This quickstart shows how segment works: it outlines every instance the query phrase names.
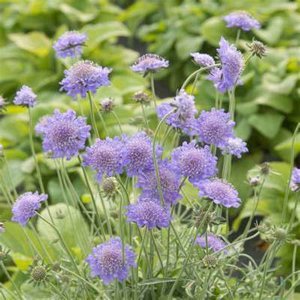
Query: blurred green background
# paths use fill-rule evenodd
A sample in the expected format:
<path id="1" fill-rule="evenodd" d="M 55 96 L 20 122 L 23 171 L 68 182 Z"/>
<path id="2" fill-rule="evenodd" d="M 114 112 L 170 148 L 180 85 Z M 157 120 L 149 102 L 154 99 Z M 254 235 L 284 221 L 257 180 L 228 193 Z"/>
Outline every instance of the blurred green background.
<path id="1" fill-rule="evenodd" d="M 41 116 L 52 112 L 55 107 L 64 109 L 68 107 L 78 109 L 78 104 L 59 91 L 59 82 L 63 76 L 63 71 L 70 62 L 64 62 L 55 58 L 52 43 L 66 30 L 77 30 L 87 33 L 88 38 L 83 57 L 112 68 L 112 86 L 100 89 L 96 95 L 99 100 L 108 96 L 115 98 L 116 111 L 126 132 L 134 131 L 141 123 L 141 111 L 139 106 L 132 101 L 132 96 L 135 92 L 149 88 L 147 80 L 130 71 L 129 67 L 139 55 L 148 52 L 156 53 L 170 60 L 170 67 L 156 77 L 158 94 L 162 98 L 173 96 L 188 75 L 196 69 L 190 58 L 190 52 L 206 52 L 214 56 L 221 36 L 234 42 L 237 30 L 226 28 L 222 17 L 233 10 L 246 10 L 262 23 L 262 29 L 242 34 L 238 46 L 243 52 L 254 37 L 267 45 L 267 55 L 264 59 L 253 58 L 243 75 L 243 86 L 237 88 L 237 135 L 246 140 L 250 151 L 243 159 L 234 161 L 231 180 L 238 189 L 244 204 L 239 217 L 247 217 L 252 204 L 250 189 L 246 181 L 248 171 L 263 161 L 273 161 L 271 166 L 275 171 L 266 184 L 267 189 L 260 202 L 258 210 L 260 215 L 266 216 L 274 222 L 279 222 L 285 185 L 288 174 L 292 132 L 300 118 L 300 87 L 299 83 L 300 57 L 300 1 L 274 0 L 205 0 L 199 1 L 151 0 L 124 1 L 87 0 L 68 1 L 54 0 L 0 0 L 0 93 L 10 104 L 17 89 L 24 84 L 29 85 L 38 94 L 39 104 L 33 111 L 35 123 Z M 9 105 L 0 119 L 0 142 L 5 147 L 15 187 L 21 190 L 34 190 L 38 182 L 33 174 L 34 163 L 30 153 L 26 109 Z M 52 201 L 58 201 L 58 184 L 54 167 L 41 153 L 40 142 L 36 140 L 43 175 Z M 196 88 L 196 101 L 199 109 L 211 107 L 214 103 L 215 91 L 210 82 L 202 80 Z M 109 136 L 119 134 L 117 121 L 110 115 L 105 115 Z M 6 201 L 0 197 L 0 221 L 8 219 L 10 214 Z M 291 258 L 290 248 L 284 248 L 283 255 L 288 269 Z M 300 151 L 300 134 L 296 139 L 296 156 Z M 298 223 L 294 227 L 295 236 L 300 238 L 300 229 Z M 290 195 L 290 210 L 293 206 L 294 196 Z M 224 95 L 223 104 L 227 107 L 228 99 Z M 76 188 L 81 189 L 80 180 Z M 300 221 L 300 208 L 297 217 Z M 234 224 L 238 226 L 240 218 Z M 2 172 L 7 172 L 3 166 Z"/>

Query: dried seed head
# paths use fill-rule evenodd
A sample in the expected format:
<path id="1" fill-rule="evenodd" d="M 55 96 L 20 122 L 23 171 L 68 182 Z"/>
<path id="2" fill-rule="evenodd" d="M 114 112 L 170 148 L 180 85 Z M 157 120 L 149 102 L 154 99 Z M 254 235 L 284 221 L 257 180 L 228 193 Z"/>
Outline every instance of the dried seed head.
<path id="1" fill-rule="evenodd" d="M 216 268 L 217 264 L 218 264 L 218 260 L 216 256 L 211 255 L 208 255 L 204 256 L 202 260 L 203 266 L 210 269 L 212 268 Z"/>
<path id="2" fill-rule="evenodd" d="M 150 102 L 150 98 L 149 94 L 143 91 L 138 91 L 140 92 L 136 92 L 133 96 L 133 100 L 138 103 L 144 104 L 148 104 Z"/>
<path id="3" fill-rule="evenodd" d="M 260 171 L 262 175 L 267 176 L 270 172 L 270 167 L 269 163 L 265 162 L 261 165 L 261 169 Z"/>
<path id="4" fill-rule="evenodd" d="M 118 189 L 118 184 L 117 180 L 113 177 L 106 177 L 108 178 L 104 178 L 102 184 L 102 188 L 105 195 L 105 196 L 110 197 L 116 196 L 115 195 Z"/>
<path id="5" fill-rule="evenodd" d="M 40 265 L 33 267 L 31 271 L 31 277 L 35 283 L 40 283 L 46 279 L 47 275 L 47 271 L 46 267 L 42 266 L 43 265 Z"/>
<path id="6" fill-rule="evenodd" d="M 266 50 L 267 50 L 265 45 L 259 41 L 255 41 L 255 40 L 249 45 L 248 46 L 252 54 L 260 58 L 266 56 Z"/>
<path id="7" fill-rule="evenodd" d="M 275 228 L 274 235 L 275 239 L 277 239 L 279 241 L 285 241 L 287 238 L 287 230 L 283 228 L 277 228 L 276 230 Z"/>

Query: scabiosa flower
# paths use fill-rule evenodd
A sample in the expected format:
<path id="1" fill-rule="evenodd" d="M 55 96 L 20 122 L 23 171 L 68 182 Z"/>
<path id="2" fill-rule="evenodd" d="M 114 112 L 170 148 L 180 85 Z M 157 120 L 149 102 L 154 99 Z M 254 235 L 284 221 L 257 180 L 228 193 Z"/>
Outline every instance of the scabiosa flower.
<path id="1" fill-rule="evenodd" d="M 131 69 L 135 72 L 144 73 L 157 71 L 163 68 L 167 68 L 169 66 L 169 62 L 163 58 L 158 55 L 154 54 L 146 54 L 142 56 L 131 66 Z"/>
<path id="2" fill-rule="evenodd" d="M 227 27 L 232 28 L 232 27 L 236 27 L 243 30 L 244 31 L 249 31 L 252 29 L 259 29 L 261 25 L 260 24 L 255 18 L 248 13 L 244 11 L 235 11 L 237 12 L 233 12 L 223 18 L 227 24 Z"/>
<path id="3" fill-rule="evenodd" d="M 122 152 L 123 154 L 124 162 L 126 166 L 127 174 L 129 176 L 133 176 L 137 175 L 142 172 L 153 169 L 153 160 L 152 145 L 150 137 L 144 132 L 139 132 L 131 137 L 123 136 L 124 141 L 125 145 Z"/>
<path id="4" fill-rule="evenodd" d="M 214 203 L 222 205 L 228 208 L 233 207 L 237 208 L 240 204 L 240 198 L 238 197 L 238 193 L 234 187 L 229 183 L 226 181 L 222 179 L 216 178 L 212 179 L 204 180 L 194 183 L 199 189 L 199 196 L 202 197 L 206 197 L 212 200 Z"/>
<path id="5" fill-rule="evenodd" d="M 41 202 L 43 202 L 47 200 L 48 196 L 45 194 L 38 194 L 38 192 L 33 193 L 31 192 L 26 192 L 18 197 L 12 208 L 13 218 L 12 216 L 12 221 L 13 221 L 17 222 L 23 226 L 25 226 L 29 220 L 31 218 L 36 215 L 36 211 L 41 208 Z"/>
<path id="6" fill-rule="evenodd" d="M 192 141 L 191 143 L 184 142 L 183 145 L 173 150 L 172 155 L 172 161 L 177 168 L 179 169 L 182 176 L 189 177 L 189 179 L 192 183 L 200 180 L 209 178 L 215 175 L 217 171 L 217 167 L 216 166 L 217 162 L 217 158 L 210 153 L 209 145 L 202 148 L 196 146 L 196 142 Z"/>
<path id="7" fill-rule="evenodd" d="M 208 77 L 208 79 L 213 81 L 216 88 L 222 93 L 232 89 L 236 84 L 241 84 L 240 77 L 243 69 L 244 63 L 242 54 L 238 51 L 234 45 L 231 45 L 222 37 L 219 44 L 221 48 L 217 49 L 221 63 L 221 68 L 214 68 Z"/>
<path id="8" fill-rule="evenodd" d="M 298 191 L 300 187 L 300 169 L 295 167 L 294 168 L 292 172 L 292 175 L 290 185 L 291 190 L 294 191 Z"/>
<path id="9" fill-rule="evenodd" d="M 74 58 L 80 56 L 81 56 L 83 50 L 83 46 L 87 38 L 86 34 L 83 34 L 76 31 L 68 31 L 70 32 L 66 32 L 54 43 L 53 47 L 56 53 L 56 56 L 59 57 L 63 58 L 70 57 Z"/>
<path id="10" fill-rule="evenodd" d="M 36 104 L 37 96 L 32 90 L 31 88 L 25 85 L 23 85 L 19 91 L 17 91 L 16 95 L 13 101 L 14 104 L 17 105 L 23 106 L 32 107 Z"/>
<path id="11" fill-rule="evenodd" d="M 110 68 L 103 67 L 96 64 L 88 60 L 84 60 L 76 63 L 64 72 L 65 78 L 60 82 L 61 86 L 61 90 L 65 90 L 69 96 L 75 98 L 79 95 L 84 98 L 88 92 L 94 93 L 102 86 L 106 86 L 110 85 L 110 81 L 108 77 L 109 73 L 112 72 Z"/>
<path id="12" fill-rule="evenodd" d="M 248 149 L 245 142 L 242 139 L 235 137 L 231 138 L 229 138 L 226 142 L 226 143 L 222 149 L 222 154 L 230 154 L 236 156 L 237 158 L 241 158 L 242 153 L 244 153 L 248 152 Z"/>
<path id="13" fill-rule="evenodd" d="M 115 279 L 122 282 L 129 276 L 129 271 L 131 267 L 136 267 L 135 258 L 135 254 L 130 246 L 125 245 L 124 258 L 123 256 L 122 249 L 123 247 L 121 239 L 117 237 L 118 238 L 112 238 L 108 241 L 97 246 L 93 248 L 92 252 L 86 259 L 86 261 L 89 265 L 91 269 L 91 274 L 93 277 L 97 276 L 101 278 L 106 286 Z"/>
<path id="14" fill-rule="evenodd" d="M 179 171 L 170 161 L 166 160 L 159 160 L 158 163 L 158 169 L 161 189 L 162 191 L 164 203 L 167 205 L 176 204 L 177 200 L 181 198 L 179 191 L 180 183 L 181 176 Z M 142 188 L 142 192 L 141 197 L 145 197 L 151 199 L 160 199 L 160 195 L 155 169 L 150 171 L 141 173 L 138 177 L 137 187 Z"/>
<path id="15" fill-rule="evenodd" d="M 89 166 L 98 173 L 96 177 L 100 183 L 103 175 L 111 176 L 122 173 L 124 165 L 123 161 L 122 150 L 124 146 L 119 137 L 114 137 L 113 139 L 107 138 L 104 140 L 100 139 L 96 139 L 95 143 L 90 147 L 86 148 L 86 152 L 83 158 L 83 162 L 85 166 Z"/>
<path id="16" fill-rule="evenodd" d="M 69 110 L 63 114 L 59 110 L 55 110 L 52 116 L 49 116 L 42 118 L 35 128 L 36 132 L 43 136 L 43 150 L 46 152 L 50 152 L 53 158 L 64 158 L 71 159 L 72 156 L 77 155 L 80 150 L 84 149 L 86 140 L 90 135 L 90 131 L 91 127 L 86 124 L 86 118 L 82 117 L 77 117 L 75 111 Z"/>
<path id="17" fill-rule="evenodd" d="M 230 113 L 225 113 L 223 109 L 217 110 L 214 108 L 212 108 L 211 111 L 202 111 L 196 123 L 196 130 L 200 137 L 201 141 L 207 144 L 212 144 L 218 147 L 221 147 L 226 145 L 228 139 L 234 136 L 233 129 L 235 122 L 231 120 Z"/>
<path id="18" fill-rule="evenodd" d="M 198 53 L 198 52 L 196 53 L 192 53 L 190 54 L 195 62 L 197 64 L 202 67 L 207 67 L 211 66 L 215 64 L 215 60 L 210 55 L 202 53 Z"/>
<path id="19" fill-rule="evenodd" d="M 195 244 L 196 244 L 202 248 L 205 249 L 207 248 L 213 250 L 211 251 L 216 252 L 220 251 L 226 247 L 226 243 L 219 237 L 213 234 L 208 233 L 207 236 L 207 240 L 206 242 L 206 237 L 205 235 L 199 236 L 196 239 Z M 223 251 L 226 252 L 228 251 Z"/>
<path id="20" fill-rule="evenodd" d="M 188 94 L 183 90 L 181 90 L 171 103 L 164 103 L 158 106 L 157 111 L 158 118 L 161 119 L 163 118 L 173 110 L 177 109 L 164 120 L 169 125 L 175 128 L 179 128 L 187 134 L 193 135 L 194 132 L 192 128 L 194 127 L 195 117 L 194 117 L 197 112 L 195 105 L 194 96 Z"/>
<path id="21" fill-rule="evenodd" d="M 141 198 L 136 204 L 132 204 L 127 207 L 127 212 L 126 214 L 128 222 L 133 222 L 137 223 L 138 227 L 146 227 L 150 230 L 154 228 L 164 228 L 168 227 L 170 223 L 171 217 L 169 209 L 160 205 L 159 201 L 150 199 Z"/>

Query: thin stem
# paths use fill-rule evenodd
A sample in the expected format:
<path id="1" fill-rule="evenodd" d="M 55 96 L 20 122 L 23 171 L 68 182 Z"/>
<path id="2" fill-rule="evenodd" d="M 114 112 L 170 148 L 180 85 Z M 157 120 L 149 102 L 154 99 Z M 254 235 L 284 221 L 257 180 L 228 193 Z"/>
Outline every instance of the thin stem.
<path id="1" fill-rule="evenodd" d="M 148 120 L 146 114 L 145 110 L 144 105 L 145 104 L 141 103 L 141 106 L 144 119 L 145 123 L 147 128 L 150 129 Z"/>
<path id="2" fill-rule="evenodd" d="M 165 276 L 166 276 L 163 264 L 162 258 L 161 258 L 159 250 L 155 241 L 155 240 L 152 230 L 148 230 L 150 231 L 150 235 L 155 249 L 157 253 L 158 258 L 163 272 Z"/>
<path id="3" fill-rule="evenodd" d="M 154 74 L 152 71 L 150 74 L 150 81 L 151 89 L 154 101 L 154 104 L 155 110 L 156 112 L 157 104 L 157 99 L 155 90 L 154 79 Z"/>
<path id="4" fill-rule="evenodd" d="M 123 132 L 120 120 L 115 112 L 112 110 L 111 112 L 116 120 L 118 124 L 119 128 L 121 134 L 123 134 Z"/>
<path id="5" fill-rule="evenodd" d="M 294 286 L 293 290 L 292 291 L 292 299 L 294 299 L 294 295 L 296 287 L 295 284 L 295 278 L 296 266 L 297 250 L 297 246 L 295 243 L 293 251 L 292 268 L 292 286 Z"/>
<path id="6" fill-rule="evenodd" d="M 97 124 L 95 119 L 94 110 L 94 106 L 92 96 L 90 92 L 88 92 L 88 96 L 90 109 L 90 113 L 92 124 L 93 130 L 97 137 L 99 138 L 100 136 L 98 131 Z"/>

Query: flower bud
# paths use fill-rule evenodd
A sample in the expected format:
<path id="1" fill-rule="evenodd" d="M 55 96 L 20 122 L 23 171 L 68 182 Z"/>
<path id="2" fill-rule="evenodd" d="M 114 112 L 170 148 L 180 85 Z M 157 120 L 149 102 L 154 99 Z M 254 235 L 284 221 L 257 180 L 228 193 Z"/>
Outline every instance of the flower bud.
<path id="1" fill-rule="evenodd" d="M 214 268 L 216 268 L 218 263 L 218 260 L 216 256 L 211 255 L 207 255 L 203 257 L 202 262 L 202 263 L 204 267 L 209 269 Z"/>
<path id="2" fill-rule="evenodd" d="M 148 93 L 147 95 L 147 93 L 143 91 L 138 91 L 140 92 L 136 92 L 133 96 L 133 100 L 138 103 L 144 104 L 148 104 L 150 101 L 150 97 Z"/>
<path id="3" fill-rule="evenodd" d="M 118 189 L 118 184 L 117 180 L 113 177 L 106 177 L 108 178 L 104 178 L 102 182 L 102 189 L 105 195 L 106 196 L 110 198 L 115 196 L 116 193 Z"/>
<path id="4" fill-rule="evenodd" d="M 266 48 L 264 44 L 259 41 L 255 41 L 255 40 L 249 45 L 248 46 L 252 54 L 253 55 L 258 57 L 261 58 L 265 56 L 266 56 Z"/>
<path id="5" fill-rule="evenodd" d="M 106 98 L 104 99 L 100 102 L 101 110 L 102 111 L 107 113 L 112 111 L 115 105 L 114 102 L 115 101 L 111 98 Z"/>

